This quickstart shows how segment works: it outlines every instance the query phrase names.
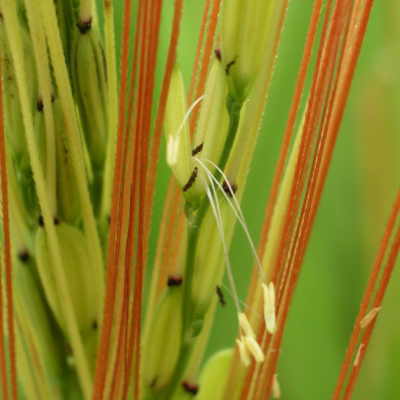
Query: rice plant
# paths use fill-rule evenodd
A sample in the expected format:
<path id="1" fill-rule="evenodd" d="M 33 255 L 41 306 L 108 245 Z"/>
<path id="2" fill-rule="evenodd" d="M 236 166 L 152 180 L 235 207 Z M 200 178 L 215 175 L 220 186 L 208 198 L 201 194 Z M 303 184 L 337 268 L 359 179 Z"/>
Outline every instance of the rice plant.
<path id="1" fill-rule="evenodd" d="M 259 142 L 269 133 L 262 129 L 263 117 L 274 116 L 273 103 L 280 83 L 275 71 L 292 60 L 285 53 L 285 34 L 295 22 L 290 13 L 301 6 L 287 0 L 205 0 L 194 5 L 184 1 L 42 0 L 0 0 L 0 153 L 2 225 L 2 258 L 0 280 L 0 373 L 2 399 L 38 399 L 249 400 L 286 397 L 285 388 L 291 385 L 279 363 L 281 354 L 289 364 L 291 356 L 282 340 L 293 328 L 287 321 L 297 305 L 295 294 L 331 164 L 358 61 L 373 8 L 374 0 L 316 0 L 302 3 L 302 34 L 294 41 L 300 57 L 297 76 L 291 78 L 292 101 L 280 106 L 286 111 L 276 140 L 282 141 L 279 149 L 260 147 Z M 396 193 L 396 164 L 386 169 L 393 205 L 390 215 L 382 215 L 374 229 L 385 230 L 376 255 L 360 304 L 348 346 L 337 353 L 338 369 L 319 384 L 334 400 L 352 398 L 376 322 L 385 309 L 382 305 L 400 248 L 400 193 Z M 243 207 L 255 158 L 277 161 L 272 179 L 265 176 L 256 181 L 257 191 L 269 193 L 263 217 L 258 212 L 260 233 L 254 232 Z M 248 260 L 240 266 L 234 255 L 238 241 Z M 183 52 L 188 33 L 197 39 L 189 56 Z M 322 398 L 299 388 L 290 398 Z M 224 338 L 224 349 L 209 346 L 215 335 Z M 216 320 L 223 308 L 230 322 L 224 326 Z M 339 286 L 347 279 L 335 274 Z M 202 9 L 194 19 L 189 12 Z"/>

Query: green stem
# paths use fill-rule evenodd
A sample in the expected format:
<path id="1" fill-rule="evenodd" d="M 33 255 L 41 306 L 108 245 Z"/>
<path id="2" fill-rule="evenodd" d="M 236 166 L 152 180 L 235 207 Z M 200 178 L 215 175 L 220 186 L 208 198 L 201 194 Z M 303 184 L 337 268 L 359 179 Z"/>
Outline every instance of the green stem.
<path id="1" fill-rule="evenodd" d="M 230 119 L 228 133 L 224 147 L 223 151 L 218 164 L 220 169 L 224 170 L 233 146 L 234 141 L 238 130 L 240 118 L 240 112 L 244 102 L 242 99 L 237 98 L 229 93 L 227 101 L 227 107 Z"/>
<path id="2" fill-rule="evenodd" d="M 115 163 L 115 159 L 118 124 L 118 79 L 116 55 L 115 40 L 114 10 L 112 1 L 109 6 L 105 8 L 104 13 L 106 55 L 107 54 L 106 60 L 107 76 L 108 80 L 107 89 L 107 125 L 107 150 L 102 189 L 102 198 L 101 202 L 100 221 L 108 226 L 107 218 L 111 208 L 111 203 L 113 184 L 113 175 Z"/>

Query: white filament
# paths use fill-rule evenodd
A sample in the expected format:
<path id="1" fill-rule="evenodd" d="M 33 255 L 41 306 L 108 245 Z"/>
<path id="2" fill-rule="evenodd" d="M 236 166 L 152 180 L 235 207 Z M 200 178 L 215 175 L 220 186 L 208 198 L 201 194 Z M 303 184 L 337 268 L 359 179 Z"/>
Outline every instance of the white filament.
<path id="1" fill-rule="evenodd" d="M 261 277 L 261 281 L 264 281 L 263 277 L 264 275 L 262 265 L 253 241 L 247 225 L 242 211 L 238 200 L 230 185 L 227 177 L 223 171 L 213 162 L 207 159 L 203 160 L 209 163 L 220 173 L 227 184 L 232 197 L 227 194 L 219 181 L 214 176 L 207 167 L 202 160 L 195 156 L 195 159 L 220 190 L 231 207 L 231 208 L 244 231 L 249 243 Z"/>

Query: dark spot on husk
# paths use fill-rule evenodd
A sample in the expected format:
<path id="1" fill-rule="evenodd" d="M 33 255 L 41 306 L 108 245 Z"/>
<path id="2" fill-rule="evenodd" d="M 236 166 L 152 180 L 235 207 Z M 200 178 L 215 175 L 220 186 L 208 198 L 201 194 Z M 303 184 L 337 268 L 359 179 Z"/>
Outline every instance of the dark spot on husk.
<path id="1" fill-rule="evenodd" d="M 199 386 L 196 384 L 191 383 L 186 381 L 185 381 L 181 383 L 184 390 L 188 393 L 193 394 L 191 395 L 195 395 L 197 394 L 199 390 Z"/>
<path id="2" fill-rule="evenodd" d="M 28 262 L 30 258 L 30 254 L 29 254 L 28 250 L 24 249 L 18 253 L 18 257 L 19 259 L 22 263 L 26 263 Z"/>
<path id="3" fill-rule="evenodd" d="M 81 34 L 85 34 L 91 30 L 92 24 L 92 19 L 90 18 L 89 20 L 83 21 L 79 21 L 77 24 L 77 26 Z"/>
<path id="4" fill-rule="evenodd" d="M 185 192 L 191 188 L 195 181 L 197 177 L 198 173 L 198 169 L 199 168 L 195 167 L 188 181 L 183 187 L 183 192 Z"/>
<path id="5" fill-rule="evenodd" d="M 172 275 L 168 277 L 167 283 L 168 287 L 174 287 L 179 286 L 182 284 L 183 280 L 182 276 L 178 275 Z"/>
<path id="6" fill-rule="evenodd" d="M 228 196 L 232 198 L 235 193 L 236 193 L 237 189 L 237 185 L 233 184 L 235 183 L 230 183 L 226 181 L 225 180 L 222 184 L 222 187 L 224 191 Z"/>
<path id="7" fill-rule="evenodd" d="M 201 143 L 192 150 L 192 156 L 194 156 L 201 152 L 203 148 L 203 145 L 205 144 Z"/>
<path id="8" fill-rule="evenodd" d="M 226 75 L 229 75 L 231 69 L 236 62 L 236 60 L 233 60 L 231 61 L 226 65 L 225 70 Z"/>
<path id="9" fill-rule="evenodd" d="M 220 286 L 216 286 L 216 291 L 219 301 L 219 303 L 223 306 L 227 305 L 226 304 L 226 301 L 224 295 L 224 294 Z"/>

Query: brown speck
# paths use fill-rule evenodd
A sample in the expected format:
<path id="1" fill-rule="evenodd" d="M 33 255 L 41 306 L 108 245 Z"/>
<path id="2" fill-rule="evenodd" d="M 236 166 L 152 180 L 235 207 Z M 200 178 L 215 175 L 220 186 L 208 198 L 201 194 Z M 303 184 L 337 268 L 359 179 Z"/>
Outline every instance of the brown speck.
<path id="1" fill-rule="evenodd" d="M 90 20 L 82 21 L 78 22 L 77 26 L 81 34 L 85 34 L 91 30 L 92 24 L 92 19 L 88 19 Z"/>
<path id="2" fill-rule="evenodd" d="M 222 187 L 224 191 L 229 197 L 233 197 L 237 190 L 237 186 L 235 184 L 225 181 L 222 183 Z"/>
<path id="3" fill-rule="evenodd" d="M 37 111 L 42 112 L 44 109 L 44 102 L 42 98 L 41 97 L 37 99 L 36 106 Z M 56 98 L 54 94 L 52 94 L 50 99 L 52 104 L 53 103 L 54 103 L 56 99 Z"/>
<path id="4" fill-rule="evenodd" d="M 40 227 L 44 227 L 45 223 L 44 224 L 44 219 L 42 215 L 40 215 L 38 219 L 38 223 Z M 53 224 L 57 226 L 58 225 L 59 225 L 61 221 L 60 220 L 58 217 L 54 217 L 53 220 Z"/>
<path id="5" fill-rule="evenodd" d="M 218 286 L 216 287 L 216 291 L 219 301 L 219 303 L 223 306 L 227 305 L 226 304 L 226 301 L 224 295 L 224 294 L 220 286 Z"/>
<path id="6" fill-rule="evenodd" d="M 19 260 L 23 263 L 27 263 L 29 261 L 30 255 L 28 251 L 29 250 L 23 249 L 25 250 L 20 251 L 18 255 Z"/>
<path id="7" fill-rule="evenodd" d="M 172 275 L 168 277 L 167 283 L 168 287 L 174 287 L 179 286 L 182 284 L 183 280 L 182 276 L 178 275 Z"/>
<path id="8" fill-rule="evenodd" d="M 226 65 L 225 70 L 226 75 L 229 75 L 231 69 L 236 62 L 236 60 L 233 60 L 231 61 Z"/>
<path id="9" fill-rule="evenodd" d="M 183 187 L 183 192 L 185 192 L 191 188 L 195 181 L 197 177 L 198 173 L 198 169 L 199 168 L 195 167 L 188 181 Z"/>
<path id="10" fill-rule="evenodd" d="M 184 390 L 188 393 L 193 394 L 191 395 L 195 395 L 197 394 L 199 390 L 199 386 L 196 384 L 191 383 L 186 381 L 185 381 L 181 383 Z"/>
<path id="11" fill-rule="evenodd" d="M 199 145 L 195 147 L 192 151 L 192 156 L 194 156 L 201 152 L 203 148 L 203 143 L 200 143 Z"/>
<path id="12" fill-rule="evenodd" d="M 36 107 L 37 111 L 42 112 L 44 108 L 44 103 L 42 99 L 43 98 L 39 98 L 36 103 Z"/>

